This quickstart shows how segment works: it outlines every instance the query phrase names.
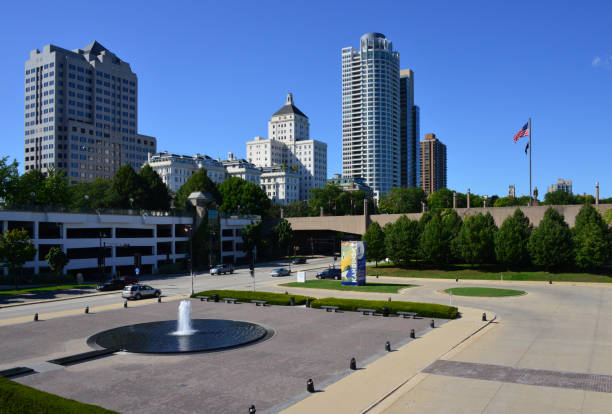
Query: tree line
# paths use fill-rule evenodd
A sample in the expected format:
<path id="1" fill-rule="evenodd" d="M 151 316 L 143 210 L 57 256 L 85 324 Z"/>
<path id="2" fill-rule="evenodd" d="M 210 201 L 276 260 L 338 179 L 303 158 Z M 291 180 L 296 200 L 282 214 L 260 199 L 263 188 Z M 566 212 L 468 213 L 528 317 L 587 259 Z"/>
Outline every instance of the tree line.
<path id="1" fill-rule="evenodd" d="M 598 211 L 590 204 L 585 204 L 576 217 L 575 225 L 571 230 L 558 210 L 551 208 L 547 209 L 540 224 L 535 229 L 520 209 L 516 209 L 513 215 L 506 218 L 499 229 L 490 213 L 469 216 L 462 220 L 453 208 L 427 212 L 418 220 L 411 220 L 404 216 L 382 228 L 374 221 L 363 236 L 366 245 L 366 253 L 369 260 L 378 262 L 386 258 L 403 267 L 419 266 L 423 263 L 439 266 L 451 264 L 464 263 L 474 266 L 486 264 L 498 264 L 510 269 L 519 269 L 533 265 L 550 270 L 574 266 L 584 269 L 597 269 L 612 259 L 612 230 Z"/>

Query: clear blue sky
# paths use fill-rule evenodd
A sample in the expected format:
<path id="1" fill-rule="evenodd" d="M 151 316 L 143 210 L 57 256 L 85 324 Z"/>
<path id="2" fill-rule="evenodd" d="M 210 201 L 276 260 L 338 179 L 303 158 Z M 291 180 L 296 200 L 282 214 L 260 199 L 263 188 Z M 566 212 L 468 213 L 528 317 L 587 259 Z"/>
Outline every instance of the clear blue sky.
<path id="1" fill-rule="evenodd" d="M 401 67 L 415 70 L 415 99 L 421 110 L 421 137 L 432 131 L 448 146 L 448 187 L 464 192 L 470 187 L 473 193 L 506 195 L 509 184 L 516 184 L 518 194 L 528 194 L 528 158 L 524 153 L 525 141 L 515 145 L 511 138 L 531 115 L 533 122 L 533 179 L 541 194 L 560 177 L 573 180 L 575 193 L 594 193 L 595 180 L 600 182 L 601 196 L 612 197 L 612 3 L 605 1 L 443 1 L 431 2 L 237 1 L 108 1 L 103 2 L 65 1 L 6 2 L 0 20 L 3 63 L 0 67 L 0 93 L 1 155 L 8 155 L 23 163 L 24 64 L 31 50 L 51 43 L 69 49 L 81 48 L 96 39 L 130 65 L 139 78 L 139 132 L 158 137 L 158 150 L 188 154 L 201 153 L 226 159 L 229 150 L 244 158 L 246 141 L 257 135 L 267 136 L 267 122 L 272 113 L 282 106 L 287 92 L 293 92 L 296 105 L 311 118 L 311 137 L 328 143 L 328 176 L 341 171 L 341 47 L 357 47 L 361 34 L 374 31 L 384 33 L 401 55 Z"/>

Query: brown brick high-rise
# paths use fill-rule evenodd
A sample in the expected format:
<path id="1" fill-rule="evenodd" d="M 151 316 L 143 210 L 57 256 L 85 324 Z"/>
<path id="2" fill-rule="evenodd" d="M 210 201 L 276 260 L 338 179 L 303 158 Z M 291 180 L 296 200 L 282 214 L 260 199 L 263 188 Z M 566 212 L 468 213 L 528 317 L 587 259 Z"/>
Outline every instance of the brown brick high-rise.
<path id="1" fill-rule="evenodd" d="M 435 134 L 431 133 L 425 135 L 425 140 L 420 142 L 420 156 L 421 178 L 421 186 L 427 195 L 431 194 L 439 189 L 447 187 L 447 165 L 446 146 L 436 138 Z"/>

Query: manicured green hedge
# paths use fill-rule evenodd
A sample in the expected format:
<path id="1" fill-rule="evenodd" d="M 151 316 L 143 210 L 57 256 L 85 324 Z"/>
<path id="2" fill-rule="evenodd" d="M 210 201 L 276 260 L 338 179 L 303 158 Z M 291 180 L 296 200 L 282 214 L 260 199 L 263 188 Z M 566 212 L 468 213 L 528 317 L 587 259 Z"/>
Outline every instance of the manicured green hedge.
<path id="1" fill-rule="evenodd" d="M 300 305 L 305 304 L 307 298 L 314 302 L 314 297 L 305 296 L 290 294 L 275 293 L 269 292 L 229 290 L 209 290 L 207 291 L 198 292 L 192 295 L 192 297 L 203 296 L 213 296 L 215 293 L 219 295 L 220 300 L 225 297 L 235 298 L 239 301 L 245 302 L 249 302 L 252 300 L 264 300 L 273 305 L 279 305 L 288 306 L 290 303 L 290 297 L 295 297 L 295 305 Z"/>
<path id="2" fill-rule="evenodd" d="M 417 312 L 419 316 L 452 319 L 456 318 L 459 310 L 455 307 L 436 304 L 411 302 L 397 301 L 364 300 L 352 299 L 328 298 L 318 299 L 311 303 L 311 307 L 316 308 L 323 306 L 337 306 L 342 310 L 351 311 L 355 311 L 359 308 L 375 309 L 379 312 L 382 312 L 382 307 L 386 306 L 391 314 L 395 313 L 398 311 Z"/>
<path id="3" fill-rule="evenodd" d="M 36 414 L 56 413 L 73 414 L 101 414 L 118 413 L 101 407 L 83 403 L 41 391 L 35 389 L 0 377 L 0 412 L 5 413 Z"/>

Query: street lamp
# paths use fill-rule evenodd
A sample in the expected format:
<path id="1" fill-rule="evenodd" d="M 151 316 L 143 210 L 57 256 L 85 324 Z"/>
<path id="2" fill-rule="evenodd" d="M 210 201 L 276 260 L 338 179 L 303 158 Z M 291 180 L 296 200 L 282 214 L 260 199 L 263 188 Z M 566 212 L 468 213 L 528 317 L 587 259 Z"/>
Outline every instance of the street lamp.
<path id="1" fill-rule="evenodd" d="M 191 285 L 191 293 L 193 296 L 194 292 L 194 282 L 193 261 L 193 244 L 192 231 L 192 227 L 191 225 L 187 225 L 184 230 L 188 235 L 190 243 L 190 263 Z"/>

